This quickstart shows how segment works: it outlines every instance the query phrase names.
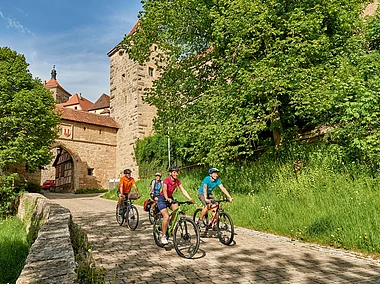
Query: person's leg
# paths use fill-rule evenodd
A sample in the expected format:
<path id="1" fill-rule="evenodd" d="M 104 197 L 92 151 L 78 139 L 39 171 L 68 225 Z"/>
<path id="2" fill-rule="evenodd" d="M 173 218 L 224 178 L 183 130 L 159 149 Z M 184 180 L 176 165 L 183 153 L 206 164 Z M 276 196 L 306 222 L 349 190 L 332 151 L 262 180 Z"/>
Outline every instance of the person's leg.
<path id="1" fill-rule="evenodd" d="M 160 211 L 163 217 L 162 224 L 162 236 L 161 240 L 162 244 L 168 244 L 168 241 L 166 235 L 167 229 L 168 227 L 169 213 L 167 208 L 165 208 Z"/>
<path id="2" fill-rule="evenodd" d="M 208 204 L 207 204 L 203 194 L 198 194 L 198 197 L 201 202 L 202 203 L 204 207 L 199 218 L 201 220 L 205 219 L 204 218 L 204 217 L 209 209 L 208 208 Z"/>

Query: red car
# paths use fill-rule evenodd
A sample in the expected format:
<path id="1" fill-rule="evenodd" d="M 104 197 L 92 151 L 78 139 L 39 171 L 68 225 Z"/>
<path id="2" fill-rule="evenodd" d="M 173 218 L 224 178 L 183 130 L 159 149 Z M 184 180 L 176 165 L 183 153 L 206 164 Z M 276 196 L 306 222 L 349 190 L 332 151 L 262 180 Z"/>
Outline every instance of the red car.
<path id="1" fill-rule="evenodd" d="M 48 190 L 55 187 L 55 180 L 45 180 L 43 183 L 42 187 L 44 188 L 42 189 Z"/>

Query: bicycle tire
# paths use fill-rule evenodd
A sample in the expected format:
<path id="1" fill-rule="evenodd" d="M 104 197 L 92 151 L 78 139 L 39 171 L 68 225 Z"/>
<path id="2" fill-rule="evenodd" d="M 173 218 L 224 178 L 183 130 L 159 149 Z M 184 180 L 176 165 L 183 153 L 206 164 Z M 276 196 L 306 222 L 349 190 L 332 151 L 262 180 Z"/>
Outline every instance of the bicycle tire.
<path id="1" fill-rule="evenodd" d="M 116 208 L 116 219 L 117 223 L 121 226 L 123 225 L 125 219 L 124 218 L 125 214 L 124 213 L 121 215 L 119 215 L 119 209 L 117 205 Z"/>
<path id="2" fill-rule="evenodd" d="M 173 233 L 173 245 L 178 255 L 185 258 L 192 258 L 197 252 L 199 248 L 200 242 L 200 236 L 198 227 L 195 222 L 191 219 L 186 217 L 181 217 L 177 222 L 174 228 Z"/>
<path id="3" fill-rule="evenodd" d="M 127 223 L 129 228 L 133 231 L 138 227 L 139 221 L 139 214 L 137 208 L 133 205 L 131 205 L 128 211 L 127 218 L 126 217 Z"/>
<path id="4" fill-rule="evenodd" d="M 203 209 L 202 208 L 198 208 L 194 213 L 193 218 L 193 220 L 198 227 L 200 234 L 201 237 L 205 236 L 207 233 L 209 224 L 208 213 L 205 214 L 203 221 L 205 225 L 204 227 L 201 226 L 199 218 L 201 213 Z"/>
<path id="5" fill-rule="evenodd" d="M 155 215 L 153 226 L 153 234 L 154 240 L 157 246 L 162 247 L 163 247 L 166 246 L 161 243 L 162 229 L 162 225 L 163 217 L 161 213 L 159 213 Z"/>
<path id="6" fill-rule="evenodd" d="M 219 240 L 222 244 L 226 245 L 230 245 L 232 242 L 234 238 L 234 227 L 232 219 L 228 213 L 224 212 L 220 213 L 218 217 L 217 223 L 217 227 Z"/>
<path id="7" fill-rule="evenodd" d="M 149 221 L 152 225 L 154 222 L 155 215 L 159 212 L 158 211 L 157 207 L 156 205 L 153 209 L 152 207 L 151 205 L 151 207 L 148 214 L 149 220 Z"/>

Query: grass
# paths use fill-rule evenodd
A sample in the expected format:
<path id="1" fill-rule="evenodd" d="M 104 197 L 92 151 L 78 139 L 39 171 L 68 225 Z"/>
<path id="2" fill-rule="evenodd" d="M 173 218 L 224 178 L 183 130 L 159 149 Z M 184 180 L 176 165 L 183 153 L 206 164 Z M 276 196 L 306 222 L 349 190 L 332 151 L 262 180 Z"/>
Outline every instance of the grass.
<path id="1" fill-rule="evenodd" d="M 28 251 L 30 247 L 27 240 L 27 234 L 24 226 L 22 222 L 17 217 L 13 217 L 8 219 L 0 221 L 0 283 L 3 284 L 9 283 L 10 284 L 15 283 L 21 272 L 24 266 Z"/>
<path id="2" fill-rule="evenodd" d="M 248 164 L 232 165 L 223 169 L 220 174 L 220 178 L 235 200 L 231 203 L 223 205 L 225 209 L 232 217 L 235 225 L 285 236 L 307 242 L 311 242 L 364 253 L 380 258 L 380 177 L 374 177 L 366 165 L 355 163 L 345 164 L 335 149 L 325 148 L 316 148 L 311 151 L 299 151 L 295 148 L 294 153 L 289 152 L 282 156 L 278 154 L 270 156 L 263 156 L 255 161 Z M 188 213 L 190 215 L 201 205 L 197 197 L 197 189 L 207 172 L 207 168 L 180 172 L 179 178 L 189 193 L 196 202 L 196 206 L 190 206 Z M 137 182 L 142 197 L 134 203 L 142 205 L 144 200 L 149 198 L 149 183 L 151 179 L 144 179 Z M 305 164 L 299 172 L 294 173 L 293 162 L 300 157 L 305 160 Z M 217 198 L 224 196 L 220 189 L 215 189 L 214 194 Z M 181 200 L 186 198 L 178 191 L 174 196 Z M 109 195 L 116 200 L 116 190 Z"/>

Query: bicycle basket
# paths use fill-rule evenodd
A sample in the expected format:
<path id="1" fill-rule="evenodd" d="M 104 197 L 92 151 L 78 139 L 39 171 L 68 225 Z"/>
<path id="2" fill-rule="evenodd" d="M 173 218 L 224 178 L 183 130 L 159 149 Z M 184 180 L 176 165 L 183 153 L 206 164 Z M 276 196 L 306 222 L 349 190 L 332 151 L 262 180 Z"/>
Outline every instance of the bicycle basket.
<path id="1" fill-rule="evenodd" d="M 131 193 L 128 194 L 128 199 L 133 200 L 137 200 L 140 196 L 135 192 Z"/>

